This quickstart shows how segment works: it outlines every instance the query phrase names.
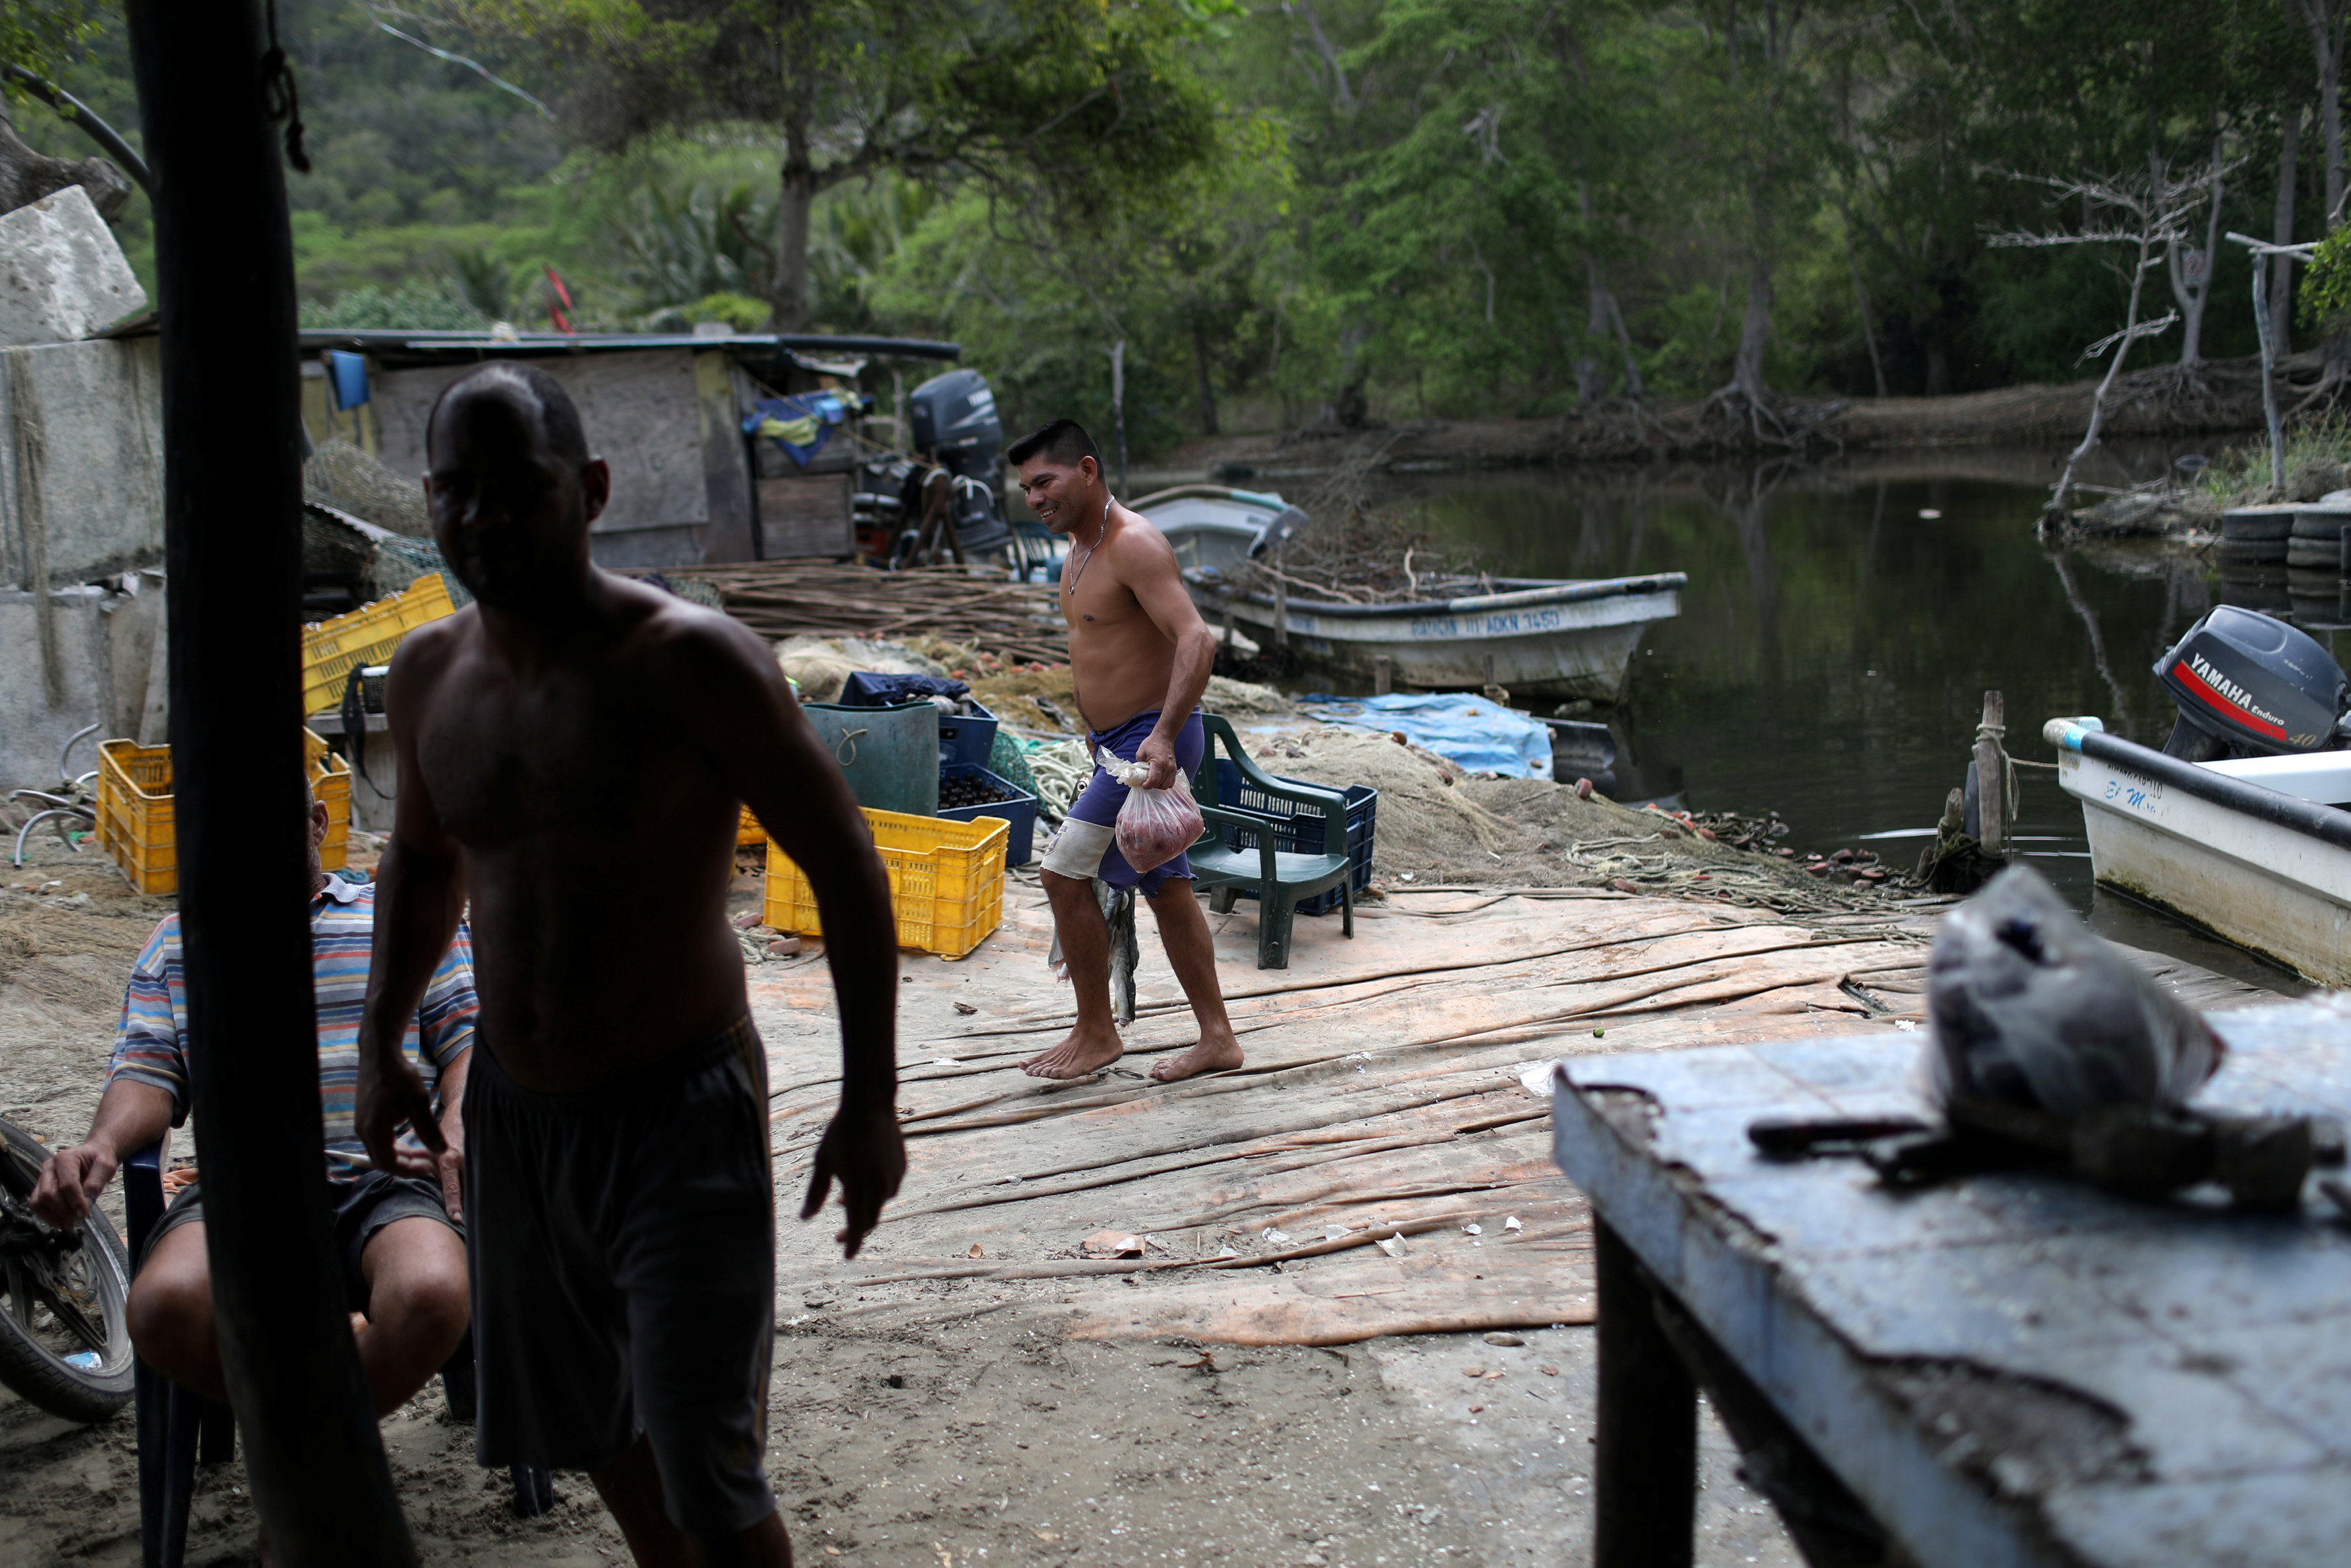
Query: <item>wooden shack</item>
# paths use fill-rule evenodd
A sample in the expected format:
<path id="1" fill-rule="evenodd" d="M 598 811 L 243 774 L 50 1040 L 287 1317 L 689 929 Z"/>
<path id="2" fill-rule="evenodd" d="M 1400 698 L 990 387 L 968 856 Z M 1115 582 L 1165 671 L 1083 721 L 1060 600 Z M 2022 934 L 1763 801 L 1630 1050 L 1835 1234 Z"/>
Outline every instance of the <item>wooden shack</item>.
<path id="1" fill-rule="evenodd" d="M 864 421 L 853 418 L 805 468 L 741 429 L 756 400 L 828 388 L 855 393 L 860 377 L 892 360 L 954 360 L 956 344 L 891 338 L 731 334 L 660 335 L 312 330 L 300 335 L 306 360 L 331 348 L 361 353 L 368 361 L 370 394 L 356 427 L 380 461 L 399 472 L 425 471 L 425 421 L 443 388 L 476 365 L 495 358 L 526 361 L 553 376 L 577 401 L 591 448 L 611 466 L 611 502 L 591 527 L 591 553 L 601 566 L 639 568 L 854 554 L 852 490 Z"/>

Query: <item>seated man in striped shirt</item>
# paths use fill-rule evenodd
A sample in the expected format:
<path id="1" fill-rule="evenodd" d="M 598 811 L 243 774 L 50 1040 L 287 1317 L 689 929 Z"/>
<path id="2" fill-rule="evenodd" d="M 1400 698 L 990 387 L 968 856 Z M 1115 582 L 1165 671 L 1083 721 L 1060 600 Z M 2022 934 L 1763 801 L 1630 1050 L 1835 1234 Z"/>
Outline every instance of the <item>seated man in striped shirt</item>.
<path id="1" fill-rule="evenodd" d="M 438 1182 L 371 1169 L 353 1126 L 358 1031 L 370 970 L 375 888 L 324 873 L 319 855 L 329 821 L 324 805 L 310 802 L 311 922 L 319 1059 L 330 1204 L 348 1304 L 365 1313 L 358 1345 L 379 1416 L 404 1404 L 451 1355 L 469 1325 L 468 1282 L 459 1201 L 463 1131 L 459 1113 L 476 1011 L 468 933 L 460 926 L 407 1030 L 404 1050 L 434 1083 L 446 1151 L 439 1158 Z M 47 1162 L 31 1201 L 36 1213 L 57 1227 L 78 1225 L 125 1158 L 184 1122 L 191 1104 L 179 916 L 172 914 L 152 934 L 130 978 L 106 1086 L 89 1137 Z M 174 1383 L 218 1399 L 228 1398 L 214 1324 L 200 1182 L 183 1187 L 150 1239 L 128 1299 L 128 1327 L 139 1355 Z"/>

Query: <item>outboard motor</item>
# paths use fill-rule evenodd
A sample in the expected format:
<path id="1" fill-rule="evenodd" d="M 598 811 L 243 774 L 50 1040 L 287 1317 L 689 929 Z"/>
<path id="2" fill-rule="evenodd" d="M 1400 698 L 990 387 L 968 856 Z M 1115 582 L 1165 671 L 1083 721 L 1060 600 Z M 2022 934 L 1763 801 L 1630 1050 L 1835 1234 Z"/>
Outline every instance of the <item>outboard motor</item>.
<path id="1" fill-rule="evenodd" d="M 944 467 L 956 481 L 953 515 L 958 538 L 967 549 L 988 549 L 1003 543 L 1009 533 L 1002 519 L 998 481 L 1003 429 L 991 389 L 977 371 L 959 369 L 922 383 L 907 397 L 912 447 Z"/>
<path id="2" fill-rule="evenodd" d="M 2163 753 L 2191 763 L 2343 749 L 2351 741 L 2344 713 L 2351 694 L 2345 674 L 2322 645 L 2292 625 L 2258 612 L 2223 605 L 2201 618 L 2153 669 L 2175 699 L 2179 714 Z"/>

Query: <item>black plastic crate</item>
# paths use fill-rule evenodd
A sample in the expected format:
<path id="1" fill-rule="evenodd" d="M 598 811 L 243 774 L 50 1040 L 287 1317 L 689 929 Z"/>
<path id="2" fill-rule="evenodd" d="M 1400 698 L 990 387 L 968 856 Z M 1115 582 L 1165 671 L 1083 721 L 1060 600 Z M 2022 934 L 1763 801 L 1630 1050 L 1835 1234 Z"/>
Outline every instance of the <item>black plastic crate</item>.
<path id="1" fill-rule="evenodd" d="M 1268 795 L 1248 783 L 1234 762 L 1221 756 L 1216 761 L 1217 806 L 1265 818 L 1273 832 L 1277 852 L 1318 855 L 1325 853 L 1324 815 L 1321 808 Z M 1343 790 L 1352 888 L 1359 895 L 1370 881 L 1374 851 L 1377 792 L 1369 786 L 1356 785 Z M 1342 890 L 1334 888 L 1297 902 L 1296 911 L 1304 914 L 1320 914 L 1342 908 Z M 1219 827 L 1228 848 L 1254 850 L 1259 841 L 1253 830 L 1226 826 Z M 1331 787 L 1277 776 L 1279 782 L 1320 789 Z M 1238 897 L 1256 898 L 1254 890 L 1234 888 Z"/>
<path id="2" fill-rule="evenodd" d="M 942 787 L 954 779 L 975 776 L 1010 796 L 1008 800 L 972 806 L 941 809 L 935 814 L 942 819 L 969 822 L 983 817 L 1001 818 L 1009 824 L 1005 866 L 1015 867 L 1028 864 L 1033 857 L 1033 843 L 1038 799 L 986 769 L 956 763 L 941 766 L 940 782 Z"/>

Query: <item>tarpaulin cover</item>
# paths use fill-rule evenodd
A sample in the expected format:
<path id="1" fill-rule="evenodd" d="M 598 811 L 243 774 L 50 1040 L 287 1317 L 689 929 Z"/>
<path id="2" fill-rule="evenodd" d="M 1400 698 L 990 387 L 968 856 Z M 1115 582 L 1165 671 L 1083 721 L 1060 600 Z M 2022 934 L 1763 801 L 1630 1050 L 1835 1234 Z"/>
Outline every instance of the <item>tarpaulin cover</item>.
<path id="1" fill-rule="evenodd" d="M 757 400 L 742 424 L 746 433 L 775 440 L 798 466 L 805 467 L 827 445 L 832 427 L 842 422 L 848 410 L 844 400 L 829 391 Z"/>
<path id="2" fill-rule="evenodd" d="M 904 674 L 859 671 L 849 675 L 836 701 L 841 706 L 893 706 L 936 696 L 962 699 L 970 690 L 965 681 L 921 674 Z"/>
<path id="3" fill-rule="evenodd" d="M 1547 779 L 1552 778 L 1551 735 L 1547 725 L 1476 695 L 1462 692 L 1342 698 L 1312 693 L 1296 700 L 1300 708 L 1320 722 L 1384 732 L 1402 732 L 1410 743 L 1444 757 L 1469 772 Z"/>

